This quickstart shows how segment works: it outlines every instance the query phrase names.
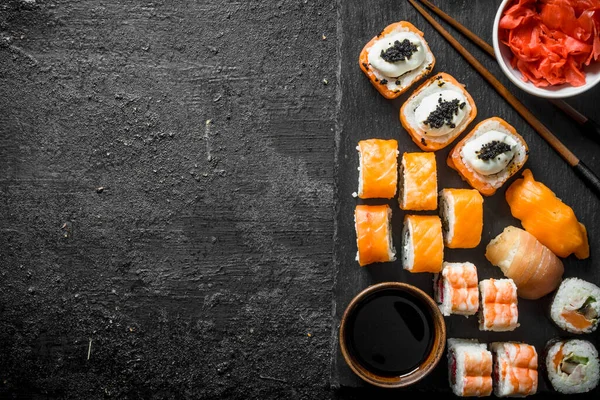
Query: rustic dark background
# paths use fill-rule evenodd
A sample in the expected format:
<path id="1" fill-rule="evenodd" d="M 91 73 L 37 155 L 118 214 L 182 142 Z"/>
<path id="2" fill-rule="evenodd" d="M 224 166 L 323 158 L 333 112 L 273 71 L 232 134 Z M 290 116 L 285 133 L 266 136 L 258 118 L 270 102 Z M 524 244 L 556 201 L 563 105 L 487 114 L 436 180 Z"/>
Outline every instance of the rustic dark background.
<path id="1" fill-rule="evenodd" d="M 339 62 L 350 48 L 344 40 L 363 41 L 352 33 L 354 26 L 366 23 L 370 29 L 388 19 L 367 2 L 311 0 L 241 1 L 0 0 L 0 398 L 14 399 L 158 399 L 371 398 L 383 395 L 382 391 L 332 390 L 331 368 L 333 320 L 335 180 L 335 151 L 343 134 Z M 451 0 L 447 8 L 482 30 L 489 22 L 470 12 L 470 0 Z M 596 108 L 586 97 L 578 103 L 590 113 Z M 573 140 L 576 150 L 588 150 L 589 143 Z M 553 161 L 560 173 L 568 172 L 562 163 Z M 599 169 L 596 157 L 587 163 Z M 479 10 L 491 9 L 478 0 Z M 409 18 L 420 21 L 412 10 Z M 432 41 L 442 47 L 441 37 Z"/>

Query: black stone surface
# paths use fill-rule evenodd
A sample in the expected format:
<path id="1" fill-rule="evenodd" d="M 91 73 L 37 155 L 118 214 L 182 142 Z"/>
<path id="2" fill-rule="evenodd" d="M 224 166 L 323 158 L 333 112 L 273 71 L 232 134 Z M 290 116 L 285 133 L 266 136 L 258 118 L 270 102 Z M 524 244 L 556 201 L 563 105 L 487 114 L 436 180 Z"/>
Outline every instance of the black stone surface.
<path id="1" fill-rule="evenodd" d="M 365 385 L 347 366 L 339 350 L 337 335 L 342 314 L 353 297 L 369 285 L 390 280 L 412 283 L 433 296 L 432 273 L 411 273 L 402 269 L 400 256 L 396 262 L 375 264 L 360 268 L 355 260 L 356 244 L 353 216 L 355 204 L 389 204 L 393 209 L 392 227 L 396 252 L 401 255 L 401 234 L 404 212 L 398 206 L 397 200 L 373 199 L 363 200 L 352 197 L 358 185 L 358 155 L 355 148 L 359 140 L 371 138 L 398 139 L 400 153 L 420 151 L 400 124 L 399 108 L 410 95 L 411 89 L 391 102 L 380 95 L 358 67 L 358 56 L 363 46 L 386 26 L 394 21 L 407 20 L 422 30 L 436 58 L 434 72 L 447 72 L 466 85 L 478 108 L 477 117 L 470 127 L 487 118 L 497 115 L 512 124 L 528 143 L 531 155 L 525 167 L 531 169 L 535 178 L 547 184 L 561 198 L 575 210 L 577 216 L 589 229 L 592 256 L 585 260 L 577 260 L 574 256 L 564 259 L 565 277 L 577 276 L 600 285 L 600 275 L 596 261 L 600 254 L 597 244 L 600 239 L 598 230 L 600 201 L 583 183 L 566 163 L 427 22 L 407 1 L 390 2 L 381 0 L 367 3 L 342 2 L 340 9 L 341 30 L 339 35 L 341 68 L 341 94 L 336 143 L 335 199 L 336 203 L 334 257 L 336 272 L 334 287 L 335 309 L 332 330 L 332 385 L 358 394 Z M 550 338 L 566 335 L 547 318 L 551 295 L 535 301 L 519 299 L 520 326 L 512 332 L 479 332 L 477 317 L 451 316 L 446 318 L 448 337 L 478 338 L 482 342 L 517 340 L 535 345 L 541 357 L 544 345 Z M 594 171 L 600 173 L 599 146 L 581 134 L 577 125 L 547 101 L 522 93 L 512 85 L 492 59 L 451 28 L 447 28 L 470 51 L 582 160 Z M 476 249 L 445 249 L 444 256 L 447 261 L 470 261 L 477 264 L 479 279 L 503 277 L 500 269 L 491 265 L 485 258 L 485 246 L 508 225 L 521 226 L 519 221 L 512 217 L 504 196 L 506 188 L 520 173 L 493 196 L 484 198 L 484 226 L 481 244 Z M 499 1 L 456 1 L 435 2 L 440 7 L 488 42 L 492 43 L 492 25 Z M 416 393 L 433 393 L 437 396 L 452 397 L 448 382 L 447 361 L 445 355 L 436 370 L 421 382 L 409 388 L 396 390 L 391 396 L 412 395 Z M 436 152 L 438 171 L 438 188 L 469 187 L 445 162 L 452 145 Z M 599 93 L 597 88 L 570 100 L 570 104 L 596 120 L 600 119 L 600 114 L 593 104 Z M 540 367 L 538 392 L 545 398 L 552 393 Z M 598 334 L 582 335 L 599 346 Z M 434 210 L 415 214 L 437 214 Z M 600 387 L 590 395 L 598 397 Z"/>
<path id="2" fill-rule="evenodd" d="M 337 314 L 352 291 L 372 279 L 365 270 L 354 270 L 345 278 L 333 267 L 352 238 L 342 217 L 354 184 L 352 143 L 358 134 L 398 135 L 397 103 L 385 102 L 355 66 L 356 50 L 378 30 L 395 19 L 408 19 L 423 27 L 438 57 L 438 64 L 465 81 L 474 92 L 482 116 L 499 113 L 524 130 L 526 126 L 404 1 L 330 2 L 321 0 L 231 1 L 2 0 L 0 6 L 0 399 L 264 399 L 381 398 L 399 395 L 370 388 L 333 390 L 332 385 L 353 380 L 338 363 L 334 339 Z M 598 223 L 598 204 L 560 159 L 529 130 L 536 176 L 556 183 L 552 188 L 572 202 L 581 219 L 591 227 Z M 597 146 L 577 133 L 577 127 L 548 104 L 520 95 L 594 171 L 600 170 Z M 444 8 L 489 40 L 493 9 L 490 1 L 444 1 Z M 595 92 L 572 101 L 581 110 L 596 117 Z M 599 253 L 586 262 L 568 261 L 569 268 L 588 273 Z M 339 373 L 330 375 L 332 356 Z M 339 291 L 344 280 L 348 279 L 348 292 Z"/>

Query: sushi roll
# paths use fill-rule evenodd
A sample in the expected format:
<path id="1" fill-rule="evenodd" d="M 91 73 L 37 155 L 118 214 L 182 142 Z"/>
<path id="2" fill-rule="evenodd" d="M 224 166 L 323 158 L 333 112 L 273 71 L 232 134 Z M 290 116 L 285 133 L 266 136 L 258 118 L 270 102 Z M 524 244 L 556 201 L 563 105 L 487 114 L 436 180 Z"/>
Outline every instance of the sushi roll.
<path id="1" fill-rule="evenodd" d="M 447 159 L 448 166 L 457 171 L 462 178 L 483 195 L 491 196 L 511 177 L 522 168 L 528 158 L 529 153 L 527 144 L 511 125 L 499 117 L 493 117 L 484 120 L 477 124 L 450 152 Z"/>
<path id="2" fill-rule="evenodd" d="M 560 285 L 553 297 L 550 309 L 550 316 L 554 323 L 561 328 L 571 333 L 581 334 L 594 332 L 598 326 L 600 315 L 600 288 L 594 284 L 579 278 L 566 278 Z"/>
<path id="3" fill-rule="evenodd" d="M 400 111 L 400 120 L 403 127 L 410 135 L 413 141 L 424 151 L 436 151 L 444 148 L 451 144 L 467 127 L 475 118 L 477 114 L 477 108 L 473 99 L 462 84 L 449 74 L 441 72 L 429 79 L 416 89 L 408 99 L 403 104 Z"/>
<path id="4" fill-rule="evenodd" d="M 400 21 L 391 24 L 366 44 L 359 55 L 359 64 L 361 69 L 381 95 L 388 99 L 396 98 L 406 91 L 412 84 L 430 73 L 435 64 L 435 58 L 428 45 L 422 32 L 412 24 L 406 21 Z"/>
<path id="5" fill-rule="evenodd" d="M 403 253 L 402 260 L 403 268 L 413 273 L 422 272 L 428 272 L 437 273 L 441 271 L 443 262 L 443 242 L 441 222 L 440 218 L 435 215 L 405 215 L 402 236 Z"/>
<path id="6" fill-rule="evenodd" d="M 518 322 L 518 306 L 517 289 L 512 279 L 496 279 L 490 278 L 479 282 L 480 301 L 479 314 L 479 329 L 482 331 L 495 331 L 499 332 L 506 331 L 512 331 L 520 325 Z"/>
<path id="7" fill-rule="evenodd" d="M 442 189 L 439 194 L 439 212 L 442 222 L 445 246 L 449 248 L 475 248 L 480 244 L 483 227 L 483 196 L 475 189 Z"/>
<path id="8" fill-rule="evenodd" d="M 447 343 L 448 372 L 450 387 L 455 395 L 461 397 L 477 397 L 490 396 L 493 389 L 493 381 L 492 377 L 493 365 L 493 358 L 485 343 L 480 343 L 474 339 L 470 339 L 448 338 Z"/>
<path id="9" fill-rule="evenodd" d="M 493 362 L 494 394 L 498 397 L 524 397 L 536 394 L 538 386 L 538 357 L 537 352 L 534 346 L 528 344 L 516 342 L 492 342 L 491 347 L 494 361 Z"/>
<path id="10" fill-rule="evenodd" d="M 359 172 L 358 197 L 362 199 L 375 198 L 393 198 L 396 194 L 397 189 L 398 171 L 397 156 L 398 158 L 398 142 L 395 140 L 369 139 L 359 141 L 357 148 L 359 155 Z"/>
<path id="11" fill-rule="evenodd" d="M 512 226 L 508 226 L 500 234 L 490 241 L 486 247 L 485 256 L 492 264 L 500 268 L 506 277 L 513 279 L 518 289 L 518 296 L 526 299 L 533 300 L 538 299 L 554 291 L 561 283 L 564 272 L 564 266 L 560 259 L 532 235 L 525 230 Z"/>
<path id="12" fill-rule="evenodd" d="M 396 259 L 392 236 L 391 221 L 392 211 L 390 206 L 386 205 L 357 205 L 355 209 L 355 227 L 357 239 L 357 254 L 356 258 L 360 266 L 378 262 L 390 262 Z"/>
<path id="13" fill-rule="evenodd" d="M 563 258 L 573 254 L 580 259 L 589 258 L 589 246 L 586 227 L 579 222 L 572 208 L 560 200 L 552 190 L 542 183 L 534 180 L 531 170 L 527 169 L 523 173 L 523 177 L 514 181 L 506 191 L 505 196 L 513 216 L 521 221 L 522 226 L 555 254 Z"/>
<path id="14" fill-rule="evenodd" d="M 469 262 L 459 263 L 454 263 L 444 262 L 441 272 L 434 275 L 434 296 L 443 315 L 448 316 L 454 314 L 462 315 L 466 317 L 477 313 L 479 306 L 479 294 L 477 269 L 475 265 Z"/>
<path id="15" fill-rule="evenodd" d="M 400 179 L 401 179 L 398 199 L 400 208 L 404 210 L 435 210 L 437 207 L 437 172 L 436 159 L 434 153 L 420 152 L 413 153 L 404 153 L 402 159 L 401 166 Z"/>
<path id="16" fill-rule="evenodd" d="M 599 382 L 600 374 L 598 351 L 590 341 L 577 339 L 568 339 L 564 340 L 556 339 L 551 339 L 547 344 L 546 348 L 545 365 L 548 378 L 553 388 L 558 392 L 565 394 L 569 394 L 586 393 L 596 388 Z"/>

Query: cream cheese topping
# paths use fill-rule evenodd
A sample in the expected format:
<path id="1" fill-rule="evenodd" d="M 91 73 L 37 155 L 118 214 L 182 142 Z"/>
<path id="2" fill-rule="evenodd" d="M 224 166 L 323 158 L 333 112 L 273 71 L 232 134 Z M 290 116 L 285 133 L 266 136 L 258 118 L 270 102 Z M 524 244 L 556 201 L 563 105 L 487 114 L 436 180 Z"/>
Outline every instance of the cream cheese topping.
<path id="1" fill-rule="evenodd" d="M 416 69 L 423 63 L 426 57 L 424 46 L 420 37 L 412 32 L 397 32 L 385 36 L 376 41 L 368 51 L 368 58 L 369 64 L 383 75 L 392 78 L 398 77 L 406 73 Z M 406 39 L 417 47 L 417 51 L 413 53 L 410 57 L 401 61 L 391 62 L 385 61 L 380 54 L 393 46 L 396 41 L 402 42 Z"/>
<path id="2" fill-rule="evenodd" d="M 464 119 L 466 115 L 466 110 L 464 106 L 456 108 L 456 112 L 452 114 L 451 119 L 444 122 L 442 126 L 436 127 L 432 122 L 427 123 L 429 116 L 441 105 L 440 98 L 442 102 L 451 102 L 457 99 L 459 105 L 468 102 L 463 94 L 459 92 L 451 90 L 443 90 L 431 94 L 422 99 L 420 103 L 415 110 L 415 119 L 418 123 L 419 128 L 431 136 L 442 136 L 451 133 Z M 441 113 L 437 112 L 436 113 L 441 115 Z"/>
<path id="3" fill-rule="evenodd" d="M 500 172 L 507 167 L 507 166 L 514 157 L 517 149 L 517 143 L 509 134 L 493 130 L 491 130 L 466 143 L 461 151 L 461 155 L 465 163 L 478 173 L 482 175 L 492 175 Z M 499 145 L 507 150 L 497 154 L 493 152 L 485 151 L 491 147 Z"/>

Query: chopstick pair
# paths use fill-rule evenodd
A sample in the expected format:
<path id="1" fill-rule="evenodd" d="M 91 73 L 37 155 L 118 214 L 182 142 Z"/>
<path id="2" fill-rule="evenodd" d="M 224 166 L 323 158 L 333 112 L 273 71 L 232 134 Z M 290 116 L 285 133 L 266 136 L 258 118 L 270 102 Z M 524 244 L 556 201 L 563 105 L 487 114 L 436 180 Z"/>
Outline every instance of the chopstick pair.
<path id="1" fill-rule="evenodd" d="M 566 102 L 558 99 L 550 99 L 549 101 L 580 125 L 582 131 L 591 139 L 600 145 L 600 124 L 582 114 Z M 496 61 L 496 56 L 493 47 L 439 8 L 427 0 L 418 0 L 445 21 L 460 32 Z"/>
<path id="2" fill-rule="evenodd" d="M 414 0 L 408 0 L 427 21 L 461 54 L 470 65 L 474 67 L 477 71 L 537 132 L 570 166 L 591 191 L 600 199 L 600 178 L 576 156 L 540 121 L 488 70 L 446 30 L 423 8 Z M 490 54 L 486 47 L 491 50 L 491 54 L 495 58 L 494 52 L 489 45 L 475 35 L 472 33 L 466 35 Z M 454 20 L 457 28 L 461 31 L 466 31 L 468 30 Z M 426 0 L 419 0 L 425 4 Z M 452 19 L 448 15 L 447 19 Z"/>

